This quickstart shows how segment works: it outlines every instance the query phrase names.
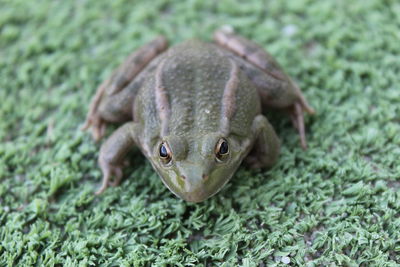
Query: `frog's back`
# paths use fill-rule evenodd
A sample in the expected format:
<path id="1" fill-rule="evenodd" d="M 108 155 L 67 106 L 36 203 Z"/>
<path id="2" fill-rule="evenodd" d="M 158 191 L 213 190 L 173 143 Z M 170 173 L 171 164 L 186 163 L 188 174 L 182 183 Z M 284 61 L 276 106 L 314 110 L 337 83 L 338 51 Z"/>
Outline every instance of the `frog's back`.
<path id="1" fill-rule="evenodd" d="M 229 132 L 239 135 L 247 135 L 250 128 L 252 121 L 256 114 L 260 113 L 260 104 L 256 90 L 234 61 L 223 54 L 215 45 L 194 40 L 182 43 L 173 47 L 159 57 L 155 62 L 157 66 L 154 71 L 150 73 L 148 78 L 139 95 L 139 99 L 136 103 L 135 120 L 140 120 L 144 125 L 145 134 L 153 136 L 157 133 L 163 136 L 170 134 L 178 136 L 188 135 L 196 136 L 212 132 Z"/>

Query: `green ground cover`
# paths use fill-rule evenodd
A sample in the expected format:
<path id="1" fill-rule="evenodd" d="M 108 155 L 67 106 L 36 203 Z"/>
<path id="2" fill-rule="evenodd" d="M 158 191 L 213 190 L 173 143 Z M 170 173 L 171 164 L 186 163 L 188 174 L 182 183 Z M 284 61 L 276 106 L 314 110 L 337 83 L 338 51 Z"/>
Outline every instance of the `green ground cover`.
<path id="1" fill-rule="evenodd" d="M 0 266 L 86 266 L 95 265 L 114 266 L 145 265 L 152 262 L 154 266 L 222 266 L 282 266 L 290 260 L 290 265 L 327 266 L 398 266 L 400 259 L 400 4 L 396 1 L 248 1 L 111 1 L 86 0 L 78 1 L 50 1 L 0 0 Z M 283 143 L 279 163 L 270 171 L 252 170 L 242 167 L 231 181 L 219 194 L 200 204 L 188 204 L 172 195 L 138 152 L 132 153 L 132 167 L 128 168 L 122 186 L 109 189 L 99 197 L 92 195 L 102 179 L 97 163 L 99 145 L 93 142 L 88 134 L 80 131 L 91 97 L 97 86 L 131 51 L 160 34 L 164 34 L 173 44 L 192 37 L 209 40 L 213 31 L 225 24 L 233 26 L 238 33 L 256 41 L 271 52 L 298 83 L 317 112 L 316 116 L 306 118 L 309 146 L 307 152 L 301 151 L 297 134 L 287 118 L 274 117 L 273 122 Z"/>

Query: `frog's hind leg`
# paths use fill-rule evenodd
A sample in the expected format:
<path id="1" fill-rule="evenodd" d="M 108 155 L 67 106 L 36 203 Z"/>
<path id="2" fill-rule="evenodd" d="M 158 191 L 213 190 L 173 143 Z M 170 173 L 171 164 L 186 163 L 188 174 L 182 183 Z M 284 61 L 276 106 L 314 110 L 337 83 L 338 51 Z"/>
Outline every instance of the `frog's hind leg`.
<path id="1" fill-rule="evenodd" d="M 218 45 L 222 46 L 228 54 L 232 57 L 239 63 L 240 67 L 247 75 L 256 87 L 260 96 L 263 108 L 278 108 L 288 110 L 294 126 L 299 132 L 302 147 L 305 149 L 307 147 L 305 134 L 303 114 L 304 111 L 313 114 L 314 110 L 307 102 L 300 89 L 283 71 L 274 58 L 258 45 L 240 36 L 220 30 L 214 34 L 214 39 Z"/>
<path id="2" fill-rule="evenodd" d="M 112 74 L 112 75 L 99 86 L 93 98 L 84 124 L 82 128 L 84 130 L 92 127 L 92 135 L 95 140 L 99 140 L 104 134 L 106 125 L 109 121 L 113 123 L 126 121 L 132 118 L 133 104 L 135 96 L 143 81 L 143 75 L 139 75 L 142 71 L 154 58 L 167 49 L 167 41 L 162 35 L 132 53 Z"/>

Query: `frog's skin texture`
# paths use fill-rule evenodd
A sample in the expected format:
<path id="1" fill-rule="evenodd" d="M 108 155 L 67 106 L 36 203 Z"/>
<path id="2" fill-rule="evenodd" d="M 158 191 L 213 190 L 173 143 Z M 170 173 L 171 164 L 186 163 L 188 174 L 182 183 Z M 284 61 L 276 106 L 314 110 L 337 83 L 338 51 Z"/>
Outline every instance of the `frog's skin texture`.
<path id="1" fill-rule="evenodd" d="M 138 147 L 151 163 L 167 187 L 175 194 L 188 201 L 195 202 L 203 201 L 218 192 L 233 175 L 244 159 L 252 167 L 269 167 L 275 163 L 278 156 L 280 144 L 274 130 L 262 112 L 263 109 L 278 108 L 288 110 L 294 125 L 299 132 L 302 146 L 306 147 L 303 117 L 303 110 L 313 114 L 313 110 L 307 103 L 300 90 L 282 70 L 274 59 L 259 46 L 244 38 L 224 31 L 217 31 L 214 35 L 214 43 L 206 43 L 194 40 L 185 42 L 168 49 L 166 38 L 159 37 L 129 56 L 123 64 L 99 87 L 90 107 L 84 129 L 91 127 L 93 138 L 98 141 L 104 134 L 106 123 L 123 123 L 102 145 L 99 157 L 99 164 L 103 173 L 103 183 L 97 194 L 101 193 L 110 185 L 118 185 L 122 177 L 122 168 L 125 156 L 134 146 Z"/>

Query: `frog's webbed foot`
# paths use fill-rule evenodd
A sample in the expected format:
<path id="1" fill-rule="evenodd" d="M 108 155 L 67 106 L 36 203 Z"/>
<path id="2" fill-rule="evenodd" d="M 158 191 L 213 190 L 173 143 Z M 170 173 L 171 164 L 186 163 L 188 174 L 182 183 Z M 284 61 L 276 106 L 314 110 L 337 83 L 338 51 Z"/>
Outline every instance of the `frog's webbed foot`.
<path id="1" fill-rule="evenodd" d="M 102 118 L 99 112 L 99 106 L 103 97 L 106 85 L 107 85 L 109 81 L 107 80 L 100 85 L 96 91 L 96 93 L 91 102 L 84 124 L 80 129 L 84 131 L 90 129 L 91 127 L 91 133 L 94 140 L 97 141 L 102 138 L 105 132 L 106 124 L 106 123 Z"/>
<path id="2" fill-rule="evenodd" d="M 235 60 L 253 83 L 257 89 L 259 93 L 263 109 L 275 108 L 288 110 L 293 124 L 298 131 L 300 136 L 301 145 L 305 150 L 307 146 L 304 123 L 303 113 L 306 112 L 310 114 L 314 114 L 314 110 L 307 102 L 299 87 L 291 80 L 289 76 L 285 74 L 275 59 L 260 46 L 251 41 L 227 31 L 220 30 L 215 33 L 214 38 L 218 45 L 225 49 L 225 52 Z"/>
<path id="3" fill-rule="evenodd" d="M 294 103 L 292 107 L 289 108 L 290 117 L 293 125 L 297 130 L 299 134 L 302 148 L 305 149 L 307 148 L 307 144 L 306 140 L 304 123 L 303 112 L 302 106 L 297 102 L 295 103 Z"/>
<path id="4" fill-rule="evenodd" d="M 96 142 L 98 141 L 104 136 L 106 128 L 107 123 L 106 122 L 101 116 L 94 111 L 89 111 L 88 115 L 84 124 L 81 129 L 82 130 L 84 131 L 90 129 L 92 137 Z"/>
<path id="5" fill-rule="evenodd" d="M 82 128 L 84 130 L 91 128 L 92 136 L 96 141 L 100 139 L 104 136 L 105 130 L 107 123 L 114 123 L 127 121 L 132 118 L 132 108 L 135 97 L 143 81 L 143 75 L 139 75 L 144 71 L 144 69 L 154 58 L 167 49 L 167 42 L 165 38 L 161 36 L 143 46 L 128 56 L 126 60 L 113 72 L 111 76 L 98 87 L 95 95 L 92 101 L 84 124 Z"/>
<path id="6" fill-rule="evenodd" d="M 101 187 L 97 190 L 96 195 L 101 194 L 109 186 L 115 186 L 119 185 L 123 175 L 122 169 L 124 164 L 124 158 L 126 155 L 132 148 L 135 142 L 135 139 L 139 132 L 139 129 L 137 124 L 133 122 L 128 122 L 116 130 L 105 142 L 102 146 L 100 151 L 99 160 L 99 164 L 103 174 L 103 178 Z"/>
<path id="7" fill-rule="evenodd" d="M 114 186 L 120 185 L 119 184 L 123 176 L 122 167 L 120 166 L 112 165 L 105 163 L 100 163 L 102 172 L 103 172 L 103 178 L 101 187 L 95 192 L 96 195 L 100 195 L 102 193 L 107 189 L 109 185 Z M 111 181 L 111 179 L 113 176 L 115 180 Z"/>
<path id="8" fill-rule="evenodd" d="M 96 141 L 100 140 L 105 134 L 106 127 L 107 123 L 102 119 L 99 117 L 98 116 L 92 124 L 92 129 L 91 131 L 93 139 Z"/>
<path id="9" fill-rule="evenodd" d="M 294 93 L 296 95 L 296 99 L 293 101 L 292 105 L 287 108 L 288 111 L 293 125 L 297 130 L 299 134 L 302 148 L 305 150 L 307 149 L 307 145 L 305 128 L 304 121 L 304 113 L 306 112 L 311 115 L 315 113 L 314 109 L 309 105 L 307 101 L 304 97 L 300 89 L 296 84 L 291 81 L 290 82 L 293 87 Z"/>

